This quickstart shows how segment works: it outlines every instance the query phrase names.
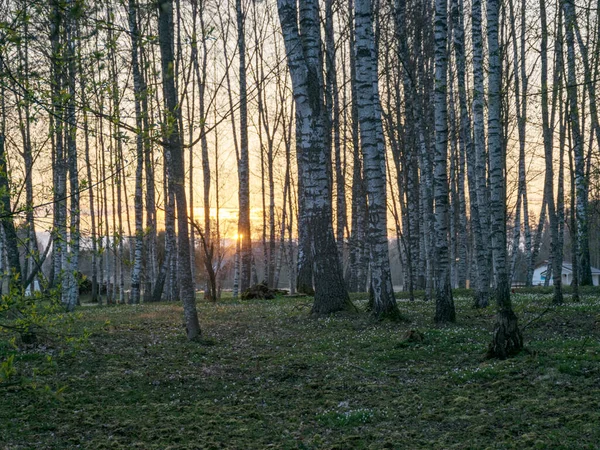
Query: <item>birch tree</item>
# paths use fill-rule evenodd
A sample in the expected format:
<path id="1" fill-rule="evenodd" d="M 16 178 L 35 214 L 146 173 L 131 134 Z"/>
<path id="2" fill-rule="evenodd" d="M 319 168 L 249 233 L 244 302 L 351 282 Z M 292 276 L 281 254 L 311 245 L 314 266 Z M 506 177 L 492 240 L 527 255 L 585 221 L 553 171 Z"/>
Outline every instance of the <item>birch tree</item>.
<path id="1" fill-rule="evenodd" d="M 144 133 L 142 112 L 141 105 L 141 97 L 146 95 L 146 91 L 139 64 L 139 36 L 137 20 L 137 6 L 135 0 L 129 0 L 128 5 L 128 17 L 131 40 L 131 54 L 134 88 L 134 98 L 136 122 L 136 166 L 135 189 L 135 246 L 132 271 L 131 276 L 131 303 L 135 304 L 140 302 L 140 297 L 143 243 L 144 234 L 143 225 L 143 194 L 142 190 L 144 155 Z"/>
<path id="2" fill-rule="evenodd" d="M 165 101 L 165 120 L 163 132 L 165 143 L 165 157 L 171 167 L 169 175 L 169 186 L 176 199 L 178 242 L 177 248 L 179 259 L 179 268 L 180 293 L 183 304 L 187 338 L 192 340 L 200 336 L 200 327 L 196 307 L 195 295 L 190 264 L 190 251 L 188 214 L 184 182 L 183 148 L 179 126 L 179 112 L 178 97 L 174 82 L 173 29 L 173 0 L 158 0 L 158 33 L 160 45 L 163 93 Z"/>
<path id="3" fill-rule="evenodd" d="M 447 85 L 447 38 L 448 34 L 447 19 L 447 0 L 436 0 L 435 6 L 435 142 L 434 190 L 435 194 L 435 220 L 436 242 L 437 271 L 436 288 L 436 310 L 434 320 L 438 322 L 455 322 L 455 311 L 452 293 L 448 246 L 448 188 L 447 165 L 448 152 L 447 148 L 448 140 Z"/>
<path id="4" fill-rule="evenodd" d="M 250 286 L 251 280 L 252 256 L 250 217 L 249 159 L 248 146 L 248 128 L 246 72 L 246 45 L 244 24 L 245 20 L 245 13 L 242 7 L 242 0 L 236 0 L 237 36 L 239 63 L 239 96 L 240 132 L 238 168 L 239 189 L 238 193 L 239 201 L 238 235 L 242 237 L 240 260 L 241 267 L 240 276 L 240 288 L 243 292 Z"/>
<path id="5" fill-rule="evenodd" d="M 494 357 L 503 358 L 517 353 L 523 348 L 523 339 L 518 326 L 518 319 L 512 308 L 507 263 L 506 230 L 505 210 L 506 200 L 503 147 L 502 142 L 501 113 L 501 60 L 499 42 L 499 21 L 500 5 L 499 0 L 487 0 L 487 40 L 489 53 L 488 78 L 488 147 L 490 166 L 490 190 L 491 232 L 495 274 L 495 293 L 497 309 L 496 323 L 492 342 L 489 349 L 489 355 Z"/>
<path id="6" fill-rule="evenodd" d="M 331 184 L 327 169 L 331 162 L 330 150 L 326 145 L 326 109 L 324 105 L 320 27 L 318 4 L 316 0 L 303 1 L 298 5 L 295 0 L 278 0 L 278 11 L 285 44 L 288 66 L 292 82 L 294 100 L 296 107 L 296 149 L 298 162 L 299 186 L 304 203 L 299 215 L 299 229 L 310 230 L 310 255 L 314 263 L 314 278 L 315 294 L 312 313 L 321 314 L 354 309 L 346 290 L 332 227 Z"/>
<path id="7" fill-rule="evenodd" d="M 565 36 L 567 60 L 567 93 L 569 105 L 569 116 L 570 128 L 572 133 L 575 173 L 576 214 L 577 226 L 577 262 L 573 261 L 578 265 L 579 286 L 592 285 L 589 252 L 588 223 L 587 204 L 588 194 L 587 181 L 585 175 L 585 160 L 581 127 L 580 123 L 576 68 L 575 42 L 574 31 L 576 22 L 573 0 L 565 0 L 562 4 L 564 15 Z"/>
<path id="8" fill-rule="evenodd" d="M 379 317 L 386 316 L 397 318 L 399 314 L 393 291 L 390 268 L 387 229 L 387 206 L 386 183 L 385 149 L 378 133 L 382 128 L 378 91 L 377 65 L 374 42 L 371 0 L 355 0 L 355 16 L 356 38 L 355 42 L 357 103 L 361 148 L 364 167 L 364 175 L 368 201 L 368 216 L 369 220 L 368 239 L 370 256 L 369 260 L 371 276 L 370 287 L 374 314 Z"/>
<path id="9" fill-rule="evenodd" d="M 558 249 L 559 243 L 559 228 L 556 211 L 554 198 L 553 131 L 550 122 L 549 102 L 548 93 L 548 40 L 547 17 L 546 13 L 545 2 L 541 0 L 540 5 L 541 27 L 541 101 L 545 158 L 545 172 L 544 193 L 547 203 L 551 241 L 552 275 L 554 290 L 553 303 L 558 304 L 563 302 L 562 291 L 562 248 Z M 561 69 L 555 66 L 556 73 L 560 73 Z M 557 78 L 555 75 L 555 82 Z"/>
<path id="10" fill-rule="evenodd" d="M 82 10 L 71 0 L 67 4 L 66 34 L 67 78 L 68 93 L 67 114 L 67 150 L 70 196 L 70 210 L 69 251 L 67 259 L 67 281 L 63 288 L 63 301 L 68 311 L 73 311 L 79 300 L 79 287 L 77 278 L 80 246 L 80 222 L 79 199 L 80 195 L 79 186 L 77 136 L 76 97 L 76 53 L 75 49 L 76 29 L 76 23 Z"/>
<path id="11" fill-rule="evenodd" d="M 489 292 L 491 268 L 489 264 L 489 255 L 488 246 L 484 244 L 489 241 L 489 222 L 487 174 L 487 157 L 485 149 L 484 104 L 484 89 L 483 46 L 481 10 L 481 0 L 472 0 L 472 19 L 473 73 L 473 119 L 474 169 L 471 173 L 474 177 L 476 185 L 476 197 L 470 200 L 477 202 L 479 221 L 479 231 L 482 244 L 479 248 L 477 261 L 478 271 L 478 288 L 475 300 L 475 307 L 486 307 L 489 302 Z"/>

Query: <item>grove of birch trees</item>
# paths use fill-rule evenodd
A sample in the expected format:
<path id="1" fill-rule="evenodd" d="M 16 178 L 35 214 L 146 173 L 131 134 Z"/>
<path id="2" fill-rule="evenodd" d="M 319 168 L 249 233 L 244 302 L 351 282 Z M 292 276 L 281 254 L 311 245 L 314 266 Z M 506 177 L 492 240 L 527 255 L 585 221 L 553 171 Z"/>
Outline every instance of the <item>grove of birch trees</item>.
<path id="1" fill-rule="evenodd" d="M 474 309 L 496 304 L 497 322 L 489 354 L 502 357 L 518 352 L 524 343 L 510 299 L 512 285 L 531 285 L 535 266 L 548 259 L 546 283 L 552 278 L 555 304 L 563 303 L 562 262 L 572 262 L 572 300 L 578 300 L 578 287 L 592 284 L 592 263 L 600 260 L 600 243 L 594 231 L 598 222 L 600 125 L 595 87 L 600 75 L 600 3 L 587 0 L 177 0 L 0 0 L 0 252 L 1 288 L 19 293 L 52 292 L 69 311 L 76 309 L 84 279 L 90 284 L 91 301 L 104 304 L 182 300 L 188 339 L 201 334 L 196 298 L 217 302 L 226 288 L 236 297 L 256 283 L 314 296 L 312 314 L 355 310 L 348 292 L 368 292 L 370 312 L 377 318 L 402 318 L 394 291 L 423 292 L 425 299 L 435 302 L 435 323 L 455 322 L 453 288 L 471 288 Z"/>

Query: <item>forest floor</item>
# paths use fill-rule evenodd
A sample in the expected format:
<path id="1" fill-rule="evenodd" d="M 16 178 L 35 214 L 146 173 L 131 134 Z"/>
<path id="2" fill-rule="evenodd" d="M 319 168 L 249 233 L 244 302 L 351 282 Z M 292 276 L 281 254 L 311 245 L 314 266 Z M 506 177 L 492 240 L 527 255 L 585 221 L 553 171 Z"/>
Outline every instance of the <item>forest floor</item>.
<path id="1" fill-rule="evenodd" d="M 365 313 L 315 318 L 308 315 L 311 299 L 304 298 L 241 302 L 229 300 L 216 304 L 198 303 L 204 338 L 198 342 L 185 341 L 181 306 L 167 303 L 111 307 L 83 307 L 79 323 L 93 332 L 84 346 L 61 352 L 49 344 L 19 351 L 0 341 L 0 363 L 11 352 L 15 354 L 15 369 L 35 377 L 38 389 L 6 388 L 0 390 L 0 449 L 136 448 L 145 449 L 266 449 L 345 449 L 538 448 L 567 449 L 600 448 L 600 295 L 587 295 L 579 302 L 551 308 L 549 295 L 519 294 L 513 296 L 528 350 L 506 361 L 484 359 L 494 321 L 494 309 L 474 310 L 468 297 L 456 297 L 458 322 L 454 325 L 439 327 L 432 324 L 433 302 L 400 300 L 400 308 L 410 321 L 397 323 L 375 321 Z M 355 304 L 365 307 L 364 295 L 354 297 Z"/>

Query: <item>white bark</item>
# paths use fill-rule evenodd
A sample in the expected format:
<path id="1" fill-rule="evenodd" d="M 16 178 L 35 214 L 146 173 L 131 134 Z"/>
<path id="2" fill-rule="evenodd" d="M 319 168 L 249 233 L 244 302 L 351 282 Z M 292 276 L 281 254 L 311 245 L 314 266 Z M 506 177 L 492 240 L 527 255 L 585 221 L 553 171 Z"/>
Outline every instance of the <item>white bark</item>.
<path id="1" fill-rule="evenodd" d="M 239 203 L 238 234 L 243 235 L 240 259 L 241 264 L 240 275 L 240 288 L 242 292 L 251 285 L 252 255 L 250 216 L 249 160 L 248 137 L 247 97 L 246 74 L 246 49 L 244 23 L 244 13 L 241 0 L 236 0 L 237 32 L 237 40 L 239 60 L 239 88 L 240 136 L 240 149 L 238 163 L 238 173 L 239 189 L 238 193 Z"/>
<path id="2" fill-rule="evenodd" d="M 481 17 L 481 0 L 472 0 L 472 35 L 473 57 L 473 129 L 475 161 L 476 198 L 471 201 L 476 201 L 479 215 L 479 230 L 482 244 L 479 248 L 477 266 L 481 268 L 478 272 L 479 290 L 476 300 L 476 307 L 486 307 L 489 301 L 487 294 L 490 285 L 491 271 L 489 246 L 485 244 L 489 239 L 490 235 L 489 226 L 490 211 L 488 207 L 489 203 L 489 194 L 487 180 L 487 156 L 485 148 L 484 105 L 484 80 L 482 22 Z"/>
<path id="3" fill-rule="evenodd" d="M 448 35 L 447 22 L 447 0 L 436 0 L 434 25 L 435 29 L 435 102 L 434 106 L 435 132 L 434 186 L 435 200 L 435 217 L 436 261 L 437 266 L 436 283 L 436 309 L 434 321 L 439 322 L 455 322 L 455 311 L 452 292 L 449 258 L 448 225 L 448 177 L 447 173 L 448 141 L 447 82 L 448 63 L 447 58 L 447 39 Z"/>
<path id="4" fill-rule="evenodd" d="M 345 287 L 332 228 L 331 183 L 327 169 L 331 164 L 331 155 L 325 144 L 325 111 L 322 74 L 321 41 L 319 25 L 318 2 L 314 0 L 301 1 L 299 11 L 296 0 L 278 0 L 278 10 L 283 33 L 296 107 L 296 149 L 298 156 L 299 187 L 303 192 L 304 203 L 300 217 L 299 229 L 310 230 L 310 255 L 314 262 L 314 273 L 315 295 L 312 312 L 318 314 L 353 308 Z"/>
<path id="5" fill-rule="evenodd" d="M 172 0 L 160 0 L 159 5 L 158 31 L 161 55 L 163 83 L 163 93 L 165 100 L 166 123 L 171 125 L 164 129 L 164 137 L 167 141 L 165 148 L 166 159 L 170 164 L 172 168 L 169 179 L 170 191 L 174 192 L 177 207 L 178 267 L 181 299 L 183 304 L 186 332 L 188 339 L 196 339 L 200 333 L 200 329 L 196 307 L 196 303 L 191 271 L 188 214 L 184 183 L 185 175 L 183 159 L 183 149 L 180 132 L 178 128 L 178 119 L 180 112 L 177 105 L 178 97 L 174 82 L 174 75 L 172 70 L 173 60 L 173 9 Z"/>
<path id="6" fill-rule="evenodd" d="M 139 35 L 137 21 L 137 5 L 135 0 L 129 0 L 128 5 L 128 13 L 129 25 L 132 43 L 131 46 L 131 52 L 134 88 L 134 97 L 137 135 L 136 136 L 136 162 L 135 195 L 134 201 L 135 207 L 135 244 L 133 260 L 133 265 L 131 273 L 131 285 L 130 302 L 134 304 L 140 303 L 142 258 L 144 233 L 143 226 L 143 210 L 142 187 L 144 156 L 144 134 L 146 131 L 143 127 L 141 97 L 147 95 L 141 74 L 138 55 L 139 45 Z"/>
<path id="7" fill-rule="evenodd" d="M 588 199 L 587 179 L 585 172 L 585 160 L 582 133 L 579 114 L 578 84 L 576 70 L 575 40 L 574 33 L 576 26 L 575 6 L 572 0 L 565 0 L 562 5 L 564 13 L 566 46 L 567 46 L 567 92 L 569 104 L 569 114 L 571 130 L 573 141 L 573 148 L 575 164 L 576 206 L 578 255 L 577 259 L 579 280 L 579 286 L 592 285 L 589 250 L 588 223 L 587 203 Z M 593 103 L 595 108 L 595 100 Z"/>
<path id="8" fill-rule="evenodd" d="M 395 316 L 399 314 L 394 295 L 390 271 L 387 232 L 387 211 L 385 150 L 379 139 L 379 131 L 382 127 L 378 92 L 377 65 L 371 13 L 372 9 L 371 0 L 355 0 L 355 16 L 356 38 L 355 42 L 357 102 L 361 146 L 368 203 L 369 226 L 367 239 L 369 244 L 373 313 L 378 316 L 387 315 Z"/>
<path id="9" fill-rule="evenodd" d="M 497 320 L 494 332 L 494 337 L 489 352 L 490 356 L 503 358 L 519 352 L 524 344 L 518 325 L 518 320 L 512 309 L 507 267 L 506 227 L 505 214 L 506 197 L 502 137 L 501 114 L 501 61 L 498 35 L 500 6 L 498 0 L 487 0 L 487 36 L 489 54 L 488 87 L 488 145 L 489 151 L 491 232 L 495 279 L 495 293 L 497 308 Z"/>

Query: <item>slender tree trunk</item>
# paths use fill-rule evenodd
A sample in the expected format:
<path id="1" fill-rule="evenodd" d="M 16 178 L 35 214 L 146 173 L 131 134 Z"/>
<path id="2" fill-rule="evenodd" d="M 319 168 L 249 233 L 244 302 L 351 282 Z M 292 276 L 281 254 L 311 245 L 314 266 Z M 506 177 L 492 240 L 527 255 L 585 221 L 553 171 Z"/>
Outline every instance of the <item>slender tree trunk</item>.
<path id="1" fill-rule="evenodd" d="M 506 198 L 501 123 L 501 60 L 498 39 L 499 15 L 500 5 L 498 0 L 487 0 L 487 35 L 489 54 L 488 99 L 488 141 L 490 164 L 490 189 L 491 231 L 495 273 L 495 293 L 497 308 L 497 318 L 493 339 L 488 352 L 491 357 L 505 358 L 519 352 L 523 346 L 523 338 L 518 327 L 518 319 L 512 308 L 507 266 L 506 230 L 505 211 Z"/>
<path id="2" fill-rule="evenodd" d="M 479 286 L 475 300 L 474 306 L 479 308 L 488 306 L 489 300 L 489 290 L 491 273 L 489 247 L 484 243 L 489 242 L 489 221 L 490 213 L 488 207 L 489 201 L 486 166 L 487 157 L 485 149 L 484 104 L 484 90 L 483 45 L 481 11 L 482 7 L 481 0 L 473 0 L 472 5 L 473 78 L 474 89 L 473 94 L 473 127 L 475 162 L 475 168 L 474 173 L 477 187 L 476 196 L 472 201 L 476 201 L 479 217 L 479 231 L 481 235 L 480 240 L 482 244 L 477 259 Z"/>
<path id="3" fill-rule="evenodd" d="M 144 233 L 143 226 L 143 194 L 142 189 L 144 157 L 144 134 L 146 131 L 143 127 L 143 122 L 141 104 L 141 97 L 146 95 L 146 91 L 140 69 L 138 53 L 139 47 L 139 35 L 137 21 L 137 5 L 135 0 L 129 0 L 128 9 L 129 26 L 132 40 L 131 51 L 132 65 L 134 86 L 136 125 L 137 136 L 136 137 L 136 162 L 135 195 L 134 199 L 135 209 L 135 253 L 133 259 L 133 265 L 131 275 L 131 292 L 130 302 L 136 304 L 140 302 L 141 292 L 141 274 Z"/>
<path id="4" fill-rule="evenodd" d="M 98 243 L 98 231 L 96 228 L 97 219 L 96 214 L 97 214 L 95 200 L 92 172 L 92 166 L 90 156 L 90 134 L 88 112 L 89 102 L 85 87 L 85 78 L 81 75 L 83 72 L 83 64 L 81 52 L 81 34 L 78 29 L 78 70 L 80 74 L 80 84 L 79 86 L 83 107 L 82 117 L 83 121 L 84 145 L 84 153 L 88 187 L 87 190 L 89 197 L 89 210 L 91 226 L 91 301 L 101 303 L 101 298 L 99 298 L 98 279 L 98 262 L 99 258 Z"/>
<path id="5" fill-rule="evenodd" d="M 349 1 L 349 44 L 350 48 L 349 57 L 351 93 L 351 109 L 353 160 L 352 191 L 350 248 L 350 264 L 349 289 L 354 292 L 365 292 L 367 288 L 368 258 L 367 247 L 365 243 L 368 223 L 367 210 L 367 196 L 363 173 L 363 165 L 360 154 L 360 137 L 358 111 L 358 92 L 356 82 L 356 57 L 354 49 L 355 45 L 354 8 L 354 0 Z"/>
<path id="6" fill-rule="evenodd" d="M 455 322 L 455 310 L 452 293 L 449 258 L 448 225 L 448 178 L 447 174 L 448 142 L 447 83 L 448 64 L 447 59 L 447 38 L 448 34 L 447 17 L 447 0 L 436 0 L 435 5 L 435 136 L 435 154 L 434 175 L 436 248 L 437 269 L 436 292 L 436 310 L 434 319 L 436 323 Z"/>
<path id="7" fill-rule="evenodd" d="M 562 97 L 560 94 L 559 101 L 560 105 L 559 110 L 559 163 L 558 186 L 556 209 L 557 222 L 558 226 L 558 238 L 556 248 L 555 263 L 560 271 L 558 273 L 562 280 L 562 274 L 564 254 L 563 248 L 564 242 L 565 211 L 564 206 L 564 158 L 566 134 L 566 117 L 563 118 Z M 563 300 L 562 295 L 562 282 L 559 290 L 556 286 L 554 289 L 554 302 L 558 303 Z M 561 67 L 563 63 L 554 65 L 557 67 Z M 560 87 L 562 93 L 562 84 Z"/>
<path id="8" fill-rule="evenodd" d="M 368 240 L 370 253 L 371 289 L 373 312 L 377 317 L 386 316 L 397 319 L 400 314 L 395 300 L 391 276 L 387 232 L 387 211 L 385 151 L 379 140 L 378 132 L 381 127 L 381 119 L 378 94 L 374 91 L 378 88 L 377 67 L 371 10 L 371 0 L 355 0 L 355 15 L 356 37 L 355 45 L 356 61 L 356 71 L 357 103 L 361 145 L 368 202 L 369 220 Z"/>
<path id="9" fill-rule="evenodd" d="M 577 88 L 576 61 L 574 39 L 574 30 L 576 22 L 573 0 L 565 0 L 562 4 L 564 13 L 565 27 L 565 34 L 567 50 L 567 94 L 569 101 L 569 114 L 573 144 L 575 164 L 576 210 L 577 226 L 577 237 L 578 255 L 577 260 L 579 276 L 579 282 L 580 286 L 592 285 L 589 250 L 588 222 L 587 203 L 588 195 L 587 180 L 585 174 L 585 161 L 582 134 L 579 116 L 579 103 Z"/>
<path id="10" fill-rule="evenodd" d="M 211 168 L 208 151 L 208 144 L 206 124 L 206 118 L 208 114 L 205 98 L 206 96 L 206 84 L 208 60 L 208 52 L 205 35 L 206 31 L 204 22 L 203 7 L 204 1 L 192 1 L 193 31 L 194 40 L 192 44 L 192 59 L 198 85 L 199 111 L 200 119 L 199 130 L 200 128 L 201 160 L 203 179 L 203 206 L 204 212 L 203 249 L 213 249 L 210 209 Z M 207 272 L 212 270 L 214 262 L 214 252 L 211 251 L 211 255 L 204 253 L 204 261 Z M 196 22 L 197 17 L 200 22 L 200 34 L 201 38 L 200 42 L 197 41 Z M 212 286 L 208 286 L 207 292 L 217 292 L 217 285 Z M 202 52 L 202 63 L 199 62 L 198 48 L 199 44 Z M 192 157 L 193 148 L 190 148 L 190 160 Z M 209 298 L 210 301 L 216 301 L 216 298 Z M 217 282 L 217 275 L 213 281 Z M 220 244 L 217 241 L 217 248 Z"/>
<path id="11" fill-rule="evenodd" d="M 237 33 L 237 38 L 239 61 L 239 84 L 240 140 L 240 150 L 238 163 L 239 199 L 238 235 L 243 237 L 241 245 L 241 257 L 240 288 L 243 292 L 249 287 L 251 282 L 252 254 L 250 216 L 249 167 L 247 100 L 246 71 L 246 48 L 244 24 L 245 18 L 241 0 L 236 0 Z"/>
<path id="12" fill-rule="evenodd" d="M 66 32 L 67 38 L 67 64 L 69 101 L 67 107 L 67 142 L 70 200 L 70 229 L 67 283 L 68 290 L 63 289 L 63 300 L 68 311 L 73 311 L 79 302 L 79 289 L 78 278 L 80 242 L 79 177 L 78 171 L 77 130 L 77 121 L 75 105 L 76 93 L 76 53 L 75 48 L 77 11 L 73 1 L 69 0 L 67 7 L 68 15 Z"/>
<path id="13" fill-rule="evenodd" d="M 156 205 L 155 194 L 155 184 L 154 153 L 149 133 L 144 133 L 144 140 L 145 197 L 146 226 L 145 227 L 146 245 L 144 302 L 149 302 L 156 298 L 154 292 L 158 277 L 157 244 Z M 144 112 L 142 116 L 143 130 L 150 130 L 150 118 L 154 112 L 151 106 L 152 97 L 148 95 L 148 90 L 141 98 L 141 105 Z M 143 85 L 147 86 L 147 68 L 148 64 L 144 47 L 140 45 L 140 53 L 142 64 Z"/>
<path id="14" fill-rule="evenodd" d="M 6 141 L 6 114 L 4 85 L 2 85 L 0 112 L 0 198 L 0 220 L 4 234 L 1 238 L 3 245 L 6 249 L 8 265 L 13 275 L 10 279 L 17 281 L 11 285 L 19 289 L 23 288 L 22 272 L 17 244 L 18 240 L 12 214 L 9 182 L 8 175 L 5 143 Z M 4 68 L 4 63 L 2 55 L 0 55 L 0 74 Z M 0 252 L 0 259 L 4 259 L 4 252 Z"/>
<path id="15" fill-rule="evenodd" d="M 334 0 L 326 0 L 325 5 L 325 31 L 326 53 L 326 82 L 328 118 L 333 135 L 332 145 L 334 157 L 335 171 L 336 203 L 336 237 L 339 256 L 341 261 L 343 261 L 344 251 L 344 232 L 347 226 L 346 205 L 345 180 L 343 176 L 342 163 L 340 121 L 340 109 L 339 90 L 337 79 L 336 47 L 334 27 Z"/>
<path id="16" fill-rule="evenodd" d="M 519 143 L 518 176 L 517 201 L 515 209 L 515 215 L 513 229 L 513 238 L 511 246 L 509 280 L 512 280 L 516 267 L 517 256 L 519 252 L 519 246 L 521 235 L 521 207 L 524 199 L 526 202 L 526 177 L 525 160 L 527 96 L 526 98 L 528 80 L 525 68 L 525 51 L 524 44 L 525 34 L 524 30 L 525 24 L 525 17 L 521 17 L 521 36 L 520 40 L 517 39 L 514 0 L 509 0 L 509 12 L 510 32 L 513 42 L 512 46 L 513 52 L 513 73 L 515 96 L 515 103 Z M 521 43 L 521 54 L 519 57 L 519 43 Z"/>
<path id="17" fill-rule="evenodd" d="M 61 93 L 63 87 L 63 70 L 61 42 L 61 37 L 63 25 L 61 6 L 59 1 L 53 0 L 51 16 L 51 34 L 52 54 L 51 59 L 53 84 L 52 82 L 53 114 L 52 122 L 54 126 L 52 132 L 54 143 L 53 148 L 54 152 L 53 159 L 54 204 L 53 221 L 53 268 L 54 274 L 52 282 L 53 287 L 59 287 L 63 280 L 63 262 L 66 257 L 66 231 L 66 168 L 64 143 L 64 102 Z M 6 235 L 7 242 L 10 242 L 10 236 Z"/>
<path id="18" fill-rule="evenodd" d="M 551 238 L 550 251 L 552 262 L 552 275 L 554 290 L 553 302 L 556 304 L 561 304 L 563 300 L 562 291 L 562 258 L 560 254 L 563 250 L 558 248 L 559 243 L 557 218 L 554 199 L 554 179 L 553 156 L 553 130 L 550 121 L 550 117 L 548 103 L 548 59 L 547 42 L 548 36 L 546 10 L 544 0 L 540 0 L 541 32 L 541 99 L 543 130 L 543 135 L 545 154 L 545 174 L 544 195 L 547 200 L 550 232 Z"/>
<path id="19" fill-rule="evenodd" d="M 37 239 L 35 229 L 33 203 L 33 160 L 31 134 L 31 125 L 32 121 L 31 112 L 31 102 L 27 95 L 22 97 L 17 106 L 23 149 L 22 154 L 24 162 L 25 176 L 26 207 L 25 218 L 26 241 L 25 244 L 26 253 L 23 268 L 23 283 L 29 278 L 29 275 L 34 269 L 35 260 L 39 254 L 37 244 Z M 24 20 L 23 33 L 25 37 L 22 43 L 17 41 L 17 49 L 20 61 L 19 68 L 19 76 L 22 81 L 24 89 L 29 92 L 30 88 L 29 43 L 29 20 Z M 24 16 L 28 16 L 27 2 L 23 2 L 22 6 Z M 23 288 L 31 290 L 27 284 Z"/>
<path id="20" fill-rule="evenodd" d="M 579 253 L 577 234 L 577 228 L 576 195 L 574 194 L 576 191 L 576 178 L 574 165 L 574 156 L 573 141 L 570 118 L 568 119 L 569 125 L 568 129 L 569 131 L 569 147 L 569 162 L 570 184 L 570 189 L 571 193 L 570 198 L 570 225 L 571 247 L 572 269 L 572 279 L 571 283 L 572 293 L 572 300 L 576 302 L 580 301 L 579 292 L 579 270 L 577 262 L 577 258 Z M 567 110 L 569 109 L 569 105 L 567 104 Z M 569 88 L 567 83 L 567 92 Z M 567 118 L 570 116 L 567 112 Z M 570 99 L 566 102 L 569 103 Z"/>
<path id="21" fill-rule="evenodd" d="M 159 0 L 158 32 L 161 55 L 163 83 L 163 94 L 165 101 L 165 123 L 169 125 L 164 129 L 165 149 L 166 160 L 172 168 L 169 174 L 169 185 L 175 196 L 177 209 L 178 250 L 179 262 L 178 266 L 181 298 L 183 303 L 187 337 L 191 340 L 197 338 L 200 334 L 200 327 L 196 307 L 195 294 L 192 279 L 190 259 L 189 225 L 184 182 L 185 176 L 183 161 L 183 147 L 180 132 L 178 128 L 180 111 L 178 107 L 178 97 L 174 82 L 173 63 L 173 5 L 172 0 Z"/>

